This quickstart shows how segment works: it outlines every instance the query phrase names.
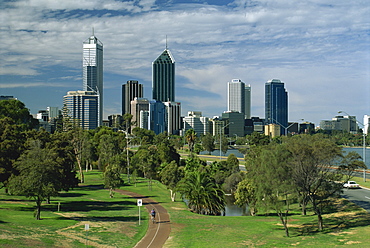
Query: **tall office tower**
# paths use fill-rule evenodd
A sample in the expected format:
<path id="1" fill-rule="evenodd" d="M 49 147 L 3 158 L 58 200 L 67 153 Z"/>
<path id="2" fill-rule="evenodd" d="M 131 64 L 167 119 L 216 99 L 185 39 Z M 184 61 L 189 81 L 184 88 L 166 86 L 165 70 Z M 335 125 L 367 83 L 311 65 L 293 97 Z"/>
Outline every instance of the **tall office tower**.
<path id="1" fill-rule="evenodd" d="M 273 79 L 266 82 L 265 87 L 265 120 L 267 125 L 273 123 L 277 124 L 281 126 L 281 134 L 284 134 L 284 130 L 288 127 L 288 95 L 286 90 L 284 87 L 284 83 L 277 79 Z"/>
<path id="2" fill-rule="evenodd" d="M 122 116 L 127 113 L 130 113 L 131 105 L 131 101 L 134 100 L 135 97 L 139 98 L 143 98 L 143 85 L 138 83 L 138 81 L 134 80 L 130 80 L 126 82 L 128 83 L 122 85 Z"/>
<path id="3" fill-rule="evenodd" d="M 132 122 L 135 123 L 135 127 L 139 127 L 141 122 L 140 117 L 140 112 L 143 111 L 148 111 L 149 109 L 149 103 L 148 99 L 144 98 L 139 98 L 135 97 L 133 101 L 131 101 L 131 109 L 130 111 L 133 116 L 132 118 Z"/>
<path id="4" fill-rule="evenodd" d="M 170 51 L 166 48 L 162 53 L 152 64 L 152 72 L 153 82 L 152 80 L 153 99 L 164 102 L 170 102 L 175 101 L 175 61 Z"/>
<path id="5" fill-rule="evenodd" d="M 98 126 L 102 126 L 103 112 L 103 45 L 101 41 L 96 38 L 93 33 L 87 40 L 83 42 L 83 91 L 93 91 L 99 98 L 98 102 L 99 104 L 97 111 L 98 111 Z"/>
<path id="6" fill-rule="evenodd" d="M 245 84 L 239 79 L 232 79 L 232 81 L 228 83 L 228 111 L 231 112 L 239 112 L 245 114 Z"/>
<path id="7" fill-rule="evenodd" d="M 167 128 L 166 127 L 166 108 L 163 102 L 154 100 L 149 102 L 149 114 L 148 129 L 154 131 L 156 135 L 157 134 L 164 132 Z"/>
<path id="8" fill-rule="evenodd" d="M 244 115 L 245 113 L 245 119 L 250 119 L 251 117 L 251 86 L 250 84 L 245 86 L 245 110 Z"/>
<path id="9" fill-rule="evenodd" d="M 181 115 L 181 103 L 179 102 L 164 102 L 164 104 L 166 107 L 166 122 L 167 130 L 168 134 L 172 134 L 179 135 L 181 128 L 182 130 Z"/>
<path id="10" fill-rule="evenodd" d="M 69 91 L 65 97 L 64 95 L 63 103 L 66 108 L 63 113 L 64 118 L 68 118 L 73 122 L 80 125 L 83 129 L 87 130 L 94 129 L 98 127 L 98 118 L 99 96 L 93 91 Z"/>

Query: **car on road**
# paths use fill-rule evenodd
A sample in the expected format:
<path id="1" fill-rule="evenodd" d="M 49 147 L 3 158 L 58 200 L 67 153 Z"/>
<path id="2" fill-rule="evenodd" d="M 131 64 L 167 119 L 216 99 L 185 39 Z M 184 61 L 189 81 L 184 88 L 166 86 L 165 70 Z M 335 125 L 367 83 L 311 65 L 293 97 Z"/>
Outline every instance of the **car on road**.
<path id="1" fill-rule="evenodd" d="M 348 189 L 353 188 L 360 188 L 359 184 L 358 184 L 354 181 L 349 181 L 345 183 L 344 182 L 343 187 Z"/>

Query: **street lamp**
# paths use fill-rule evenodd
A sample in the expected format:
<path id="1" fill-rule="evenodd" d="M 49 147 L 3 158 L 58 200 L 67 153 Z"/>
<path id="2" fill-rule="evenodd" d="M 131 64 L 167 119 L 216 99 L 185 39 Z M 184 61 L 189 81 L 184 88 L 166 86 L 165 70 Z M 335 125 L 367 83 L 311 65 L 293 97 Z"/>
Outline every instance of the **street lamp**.
<path id="1" fill-rule="evenodd" d="M 365 126 L 364 124 L 356 120 L 356 122 L 361 125 L 363 126 L 363 161 L 366 167 L 367 167 L 366 164 L 366 134 L 364 128 L 365 130 Z M 363 179 L 365 183 L 366 181 L 366 168 L 364 168 L 363 175 Z M 350 115 L 344 111 L 338 111 L 338 113 L 344 113 L 348 115 L 349 118 Z"/>
<path id="2" fill-rule="evenodd" d="M 287 130 L 296 123 L 298 123 L 298 121 L 302 121 L 305 119 L 299 119 L 295 122 L 294 122 L 288 126 L 286 127 L 273 118 L 271 119 L 274 121 L 279 125 L 285 129 L 285 136 L 287 136 L 288 132 Z"/>
<path id="3" fill-rule="evenodd" d="M 221 154 L 222 144 L 222 140 L 221 136 L 222 132 L 221 131 L 222 131 L 228 126 L 231 124 L 233 124 L 233 122 L 231 122 L 226 125 L 224 125 L 221 129 L 220 127 L 220 162 L 221 160 Z"/>

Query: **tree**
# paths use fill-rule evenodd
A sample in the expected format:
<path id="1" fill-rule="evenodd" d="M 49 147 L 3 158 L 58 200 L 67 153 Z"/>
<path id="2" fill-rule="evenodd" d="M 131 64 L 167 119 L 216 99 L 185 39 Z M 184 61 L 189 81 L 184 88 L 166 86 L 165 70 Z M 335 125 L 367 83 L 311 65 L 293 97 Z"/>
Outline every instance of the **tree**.
<path id="1" fill-rule="evenodd" d="M 190 129 L 186 131 L 185 136 L 187 142 L 189 146 L 190 153 L 194 152 L 193 151 L 196 140 L 197 137 L 195 132 L 194 129 Z"/>
<path id="2" fill-rule="evenodd" d="M 205 172 L 195 171 L 193 172 L 186 173 L 184 178 L 179 182 L 179 186 L 178 190 L 183 196 L 186 200 L 189 208 L 194 212 L 199 214 L 212 215 L 219 215 L 223 212 L 225 208 L 225 204 L 224 193 L 220 186 L 214 182 L 214 180 Z"/>
<path id="3" fill-rule="evenodd" d="M 41 148 L 41 142 L 36 140 L 37 141 L 32 142 L 30 149 L 23 153 L 17 161 L 16 160 L 15 166 L 18 172 L 17 174 L 11 176 L 9 183 L 9 192 L 13 194 L 26 196 L 35 200 L 36 204 L 36 211 L 35 218 L 40 221 L 41 205 L 42 201 L 51 197 L 52 196 L 56 196 L 59 191 L 64 190 L 68 190 L 69 187 L 62 182 L 65 178 L 63 167 L 58 162 L 58 157 L 56 152 L 48 148 Z"/>
<path id="4" fill-rule="evenodd" d="M 207 134 L 205 135 L 201 138 L 203 148 L 207 151 L 208 151 L 208 155 L 209 154 L 215 150 L 215 141 L 214 136 L 209 133 L 205 133 Z"/>
<path id="5" fill-rule="evenodd" d="M 10 176 L 16 172 L 13 163 L 18 159 L 25 148 L 24 145 L 26 141 L 26 137 L 25 133 L 21 131 L 21 126 L 15 123 L 15 121 L 9 117 L 5 117 L 0 120 L 0 188 L 7 186 L 8 180 Z"/>
<path id="6" fill-rule="evenodd" d="M 10 100 L 4 100 L 0 101 L 0 119 L 7 117 L 11 118 L 14 122 L 15 124 L 20 125 L 21 130 L 28 130 L 33 129 L 37 127 L 39 123 L 37 119 L 34 119 L 27 108 L 26 108 L 24 103 L 18 100 L 12 100 L 14 99 Z"/>
<path id="7" fill-rule="evenodd" d="M 270 139 L 269 136 L 267 136 L 258 132 L 254 132 L 251 134 L 246 136 L 246 138 L 248 145 L 253 146 L 268 145 L 266 144 L 270 143 Z"/>
<path id="8" fill-rule="evenodd" d="M 323 230 L 322 208 L 322 204 L 326 201 L 328 197 L 336 195 L 342 186 L 334 182 L 339 181 L 341 177 L 341 173 L 339 170 L 333 169 L 333 164 L 341 158 L 341 148 L 336 145 L 334 141 L 317 134 L 315 135 L 304 135 L 294 136 L 290 138 L 284 143 L 286 148 L 290 154 L 290 158 L 291 176 L 290 180 L 294 182 L 294 186 L 301 195 L 302 202 L 302 206 L 304 209 L 307 201 L 312 203 L 313 209 L 318 219 L 318 230 Z"/>
<path id="9" fill-rule="evenodd" d="M 234 195 L 235 199 L 235 204 L 239 206 L 239 207 L 243 207 L 246 203 L 247 204 L 251 216 L 255 216 L 257 212 L 257 206 L 256 208 L 257 201 L 257 197 L 255 192 L 256 190 L 255 184 L 253 180 L 246 178 L 238 184 L 237 188 Z"/>
<path id="10" fill-rule="evenodd" d="M 160 179 L 163 184 L 170 190 L 170 195 L 171 199 L 174 203 L 175 200 L 176 194 L 176 187 L 179 181 L 183 178 L 184 174 L 183 168 L 179 167 L 177 163 L 174 161 L 169 162 L 171 163 L 163 163 L 162 165 L 163 167 L 160 172 Z"/>
<path id="11" fill-rule="evenodd" d="M 121 177 L 121 173 L 120 173 L 122 169 L 119 164 L 119 162 L 114 162 L 114 160 L 120 160 L 118 156 L 112 158 L 113 161 L 106 166 L 103 175 L 105 188 L 109 188 L 109 194 L 110 198 L 113 198 L 114 194 L 113 190 L 120 187 L 124 182 L 122 178 Z"/>
<path id="12" fill-rule="evenodd" d="M 226 153 L 228 149 L 228 146 L 229 142 L 227 137 L 226 135 L 222 135 L 221 142 L 221 151 L 223 154 L 227 154 Z"/>
<path id="13" fill-rule="evenodd" d="M 352 151 L 342 157 L 343 158 L 339 165 L 339 171 L 342 173 L 343 177 L 342 181 L 347 182 L 345 181 L 349 181 L 352 178 L 355 171 L 355 170 L 360 169 L 367 169 L 367 168 L 363 161 L 360 161 L 361 157 L 357 152 Z"/>
<path id="14" fill-rule="evenodd" d="M 255 203 L 259 208 L 272 209 L 276 212 L 279 217 L 282 224 L 283 224 L 286 236 L 289 237 L 289 232 L 287 224 L 287 220 L 291 198 L 294 192 L 293 182 L 290 177 L 290 167 L 288 166 L 289 156 L 290 155 L 284 147 L 278 144 L 270 144 L 269 146 L 259 147 L 255 147 L 252 154 L 247 161 L 246 166 L 248 182 L 254 182 L 254 189 L 253 193 L 255 198 Z"/>

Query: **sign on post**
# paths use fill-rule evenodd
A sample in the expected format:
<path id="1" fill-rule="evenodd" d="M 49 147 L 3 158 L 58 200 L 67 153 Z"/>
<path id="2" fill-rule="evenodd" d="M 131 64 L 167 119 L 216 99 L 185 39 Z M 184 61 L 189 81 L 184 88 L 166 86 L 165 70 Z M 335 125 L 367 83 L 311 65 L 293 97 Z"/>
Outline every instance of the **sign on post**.
<path id="1" fill-rule="evenodd" d="M 137 205 L 139 208 L 138 207 L 139 211 L 139 225 L 141 225 L 140 218 L 140 208 L 142 205 L 142 199 L 138 199 L 137 201 Z"/>

